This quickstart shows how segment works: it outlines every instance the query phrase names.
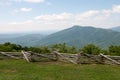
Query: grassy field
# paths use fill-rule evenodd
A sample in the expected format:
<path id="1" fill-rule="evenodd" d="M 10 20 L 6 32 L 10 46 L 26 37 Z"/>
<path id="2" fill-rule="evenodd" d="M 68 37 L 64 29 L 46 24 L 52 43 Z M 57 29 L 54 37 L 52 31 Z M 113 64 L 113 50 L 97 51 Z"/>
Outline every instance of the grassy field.
<path id="1" fill-rule="evenodd" d="M 31 63 L 27 63 L 26 61 L 14 60 L 0 60 L 0 80 L 120 80 L 120 67 L 118 66 L 112 65 L 114 66 L 110 65 L 76 65 L 64 63 L 48 62 Z"/>

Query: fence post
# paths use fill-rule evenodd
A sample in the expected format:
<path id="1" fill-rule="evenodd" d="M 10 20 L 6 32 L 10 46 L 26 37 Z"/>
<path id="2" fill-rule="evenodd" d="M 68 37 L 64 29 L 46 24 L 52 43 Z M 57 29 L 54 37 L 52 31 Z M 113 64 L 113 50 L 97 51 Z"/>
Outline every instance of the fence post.
<path id="1" fill-rule="evenodd" d="M 83 52 L 81 52 L 77 54 L 76 63 L 78 64 L 82 63 L 80 62 L 81 54 Z"/>
<path id="2" fill-rule="evenodd" d="M 32 61 L 31 58 L 31 53 L 26 52 L 22 51 L 22 53 L 24 57 L 27 62 L 31 62 Z"/>

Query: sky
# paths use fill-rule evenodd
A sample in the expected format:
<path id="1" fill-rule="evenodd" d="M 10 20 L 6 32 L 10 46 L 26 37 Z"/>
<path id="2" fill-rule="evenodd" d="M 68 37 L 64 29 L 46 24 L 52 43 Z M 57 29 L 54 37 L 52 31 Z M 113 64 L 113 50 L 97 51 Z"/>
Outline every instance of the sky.
<path id="1" fill-rule="evenodd" d="M 108 28 L 120 26 L 120 0 L 0 0 L 0 33 L 8 33 L 27 32 L 31 32 L 50 31 L 55 31 L 65 29 L 70 27 L 74 25 L 87 26 L 93 26 L 99 28 Z"/>

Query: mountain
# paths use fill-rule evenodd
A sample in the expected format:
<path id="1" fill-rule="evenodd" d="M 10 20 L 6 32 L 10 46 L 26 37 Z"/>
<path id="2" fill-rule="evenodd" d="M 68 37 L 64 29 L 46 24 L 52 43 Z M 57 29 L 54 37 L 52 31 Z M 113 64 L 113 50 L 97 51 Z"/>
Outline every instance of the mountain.
<path id="1" fill-rule="evenodd" d="M 34 45 L 34 43 L 38 41 L 44 37 L 46 35 L 38 34 L 1 34 L 0 37 L 0 43 L 11 42 L 12 43 L 19 44 L 25 46 L 30 46 Z"/>
<path id="2" fill-rule="evenodd" d="M 112 30 L 120 32 L 120 26 L 116 27 L 111 28 Z"/>
<path id="3" fill-rule="evenodd" d="M 0 43 L 8 42 L 10 39 L 13 39 L 17 37 L 23 36 L 25 34 L 0 34 Z"/>
<path id="4" fill-rule="evenodd" d="M 88 44 L 95 44 L 101 47 L 101 48 L 105 48 L 111 45 L 120 45 L 120 32 L 114 31 L 110 29 L 106 29 L 96 28 L 89 26 L 83 26 L 85 27 L 79 26 L 73 26 L 73 27 L 63 30 L 59 31 L 49 35 L 33 34 L 0 34 L 0 43 L 11 42 L 17 44 L 19 44 L 25 46 L 41 46 L 54 44 L 65 43 L 69 46 L 77 46 L 75 47 L 79 48 Z"/>
<path id="5" fill-rule="evenodd" d="M 46 45 L 55 44 L 61 43 L 65 43 L 70 46 L 74 46 L 78 47 L 78 48 L 91 43 L 95 44 L 102 47 L 103 48 L 108 47 L 108 46 L 113 44 L 114 45 L 120 45 L 120 33 L 115 31 L 109 30 L 107 29 L 95 28 L 88 26 L 83 27 L 79 26 L 74 26 L 68 29 L 63 30 L 47 36 L 36 42 L 36 44 L 34 46 Z"/>

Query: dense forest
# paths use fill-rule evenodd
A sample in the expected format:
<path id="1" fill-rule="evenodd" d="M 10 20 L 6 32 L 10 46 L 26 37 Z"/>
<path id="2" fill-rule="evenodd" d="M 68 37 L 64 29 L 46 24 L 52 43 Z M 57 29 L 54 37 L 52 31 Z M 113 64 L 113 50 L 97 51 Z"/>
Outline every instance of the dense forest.
<path id="1" fill-rule="evenodd" d="M 48 46 L 33 47 L 29 47 L 25 46 L 24 47 L 20 45 L 15 44 L 8 42 L 7 42 L 3 44 L 0 44 L 0 51 L 3 52 L 18 52 L 22 50 L 26 51 L 30 51 L 38 53 L 43 53 L 43 54 L 47 53 L 51 53 L 53 51 L 58 51 L 62 53 L 70 53 L 75 54 L 80 52 L 81 51 L 86 52 L 84 53 L 96 55 L 102 53 L 106 54 L 107 55 L 119 55 L 120 57 L 120 46 L 116 46 L 112 45 L 108 47 L 108 48 L 103 50 L 103 49 L 100 48 L 100 47 L 93 44 L 90 44 L 86 45 L 83 47 L 79 49 L 75 48 L 77 47 L 71 46 L 67 46 L 65 43 L 61 44 L 56 44 Z"/>

